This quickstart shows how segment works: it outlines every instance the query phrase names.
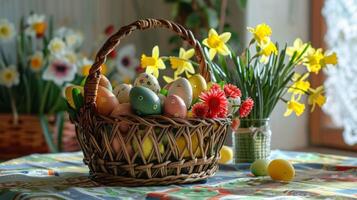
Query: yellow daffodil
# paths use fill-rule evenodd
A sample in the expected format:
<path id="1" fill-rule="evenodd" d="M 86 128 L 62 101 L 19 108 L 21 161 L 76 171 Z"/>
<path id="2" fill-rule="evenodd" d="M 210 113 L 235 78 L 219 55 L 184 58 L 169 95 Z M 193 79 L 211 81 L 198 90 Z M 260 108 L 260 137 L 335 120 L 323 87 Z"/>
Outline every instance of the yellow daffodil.
<path id="1" fill-rule="evenodd" d="M 0 42 L 5 42 L 9 41 L 13 39 L 15 35 L 15 30 L 14 25 L 7 20 L 5 19 L 0 19 Z"/>
<path id="2" fill-rule="evenodd" d="M 295 100 L 294 96 L 292 96 L 291 100 L 287 102 L 287 109 L 285 113 L 284 112 L 284 116 L 288 116 L 292 114 L 292 112 L 295 112 L 296 116 L 300 116 L 304 111 L 305 109 L 305 105 Z"/>
<path id="3" fill-rule="evenodd" d="M 78 62 L 77 65 L 79 68 L 80 69 L 76 72 L 80 75 L 83 76 L 88 76 L 89 74 L 90 69 L 93 63 L 93 61 L 88 59 L 89 58 L 84 58 Z M 102 67 L 102 73 L 103 71 L 103 65 Z"/>
<path id="4" fill-rule="evenodd" d="M 141 60 L 141 66 L 144 68 L 146 68 L 146 73 L 151 74 L 153 74 L 157 79 L 159 75 L 159 69 L 165 69 L 166 67 L 163 61 L 159 56 L 159 48 L 160 47 L 156 46 L 152 49 L 152 55 L 153 56 L 149 57 L 144 54 L 142 55 Z"/>
<path id="5" fill-rule="evenodd" d="M 3 85 L 9 88 L 10 88 L 15 85 L 19 84 L 20 79 L 19 78 L 20 76 L 17 70 L 16 71 L 16 67 L 12 65 L 8 67 L 0 69 L 0 85 Z"/>
<path id="6" fill-rule="evenodd" d="M 37 72 L 41 70 L 42 68 L 44 63 L 42 62 L 44 61 L 43 58 L 43 53 L 41 51 L 37 51 L 37 52 L 33 54 L 30 58 L 29 62 L 31 70 Z"/>
<path id="7" fill-rule="evenodd" d="M 217 53 L 222 55 L 225 56 L 229 55 L 230 53 L 230 51 L 226 44 L 230 38 L 231 37 L 231 33 L 227 32 L 225 32 L 219 35 L 218 34 L 214 29 L 210 29 L 209 31 L 208 38 L 204 39 L 202 43 L 209 48 L 209 59 L 212 60 L 214 60 L 213 59 Z"/>
<path id="8" fill-rule="evenodd" d="M 272 42 L 268 42 L 265 46 L 262 46 L 262 49 L 260 53 L 261 57 L 260 62 L 265 63 L 267 63 L 271 54 L 273 54 L 277 55 L 278 52 L 277 49 L 276 45 Z"/>
<path id="9" fill-rule="evenodd" d="M 187 77 L 190 74 L 188 73 L 193 74 L 195 73 L 194 67 L 193 69 L 192 63 L 188 60 L 193 57 L 194 53 L 194 49 L 190 49 L 187 51 L 184 50 L 186 49 L 180 48 L 179 55 L 179 57 L 170 57 L 170 61 L 172 69 L 174 69 L 177 75 L 180 75 L 185 72 Z"/>
<path id="10" fill-rule="evenodd" d="M 258 25 L 254 28 L 250 27 L 247 28 L 249 32 L 251 32 L 252 33 L 254 38 L 257 42 L 259 46 L 265 45 L 270 42 L 270 37 L 272 33 L 271 27 L 264 23 Z"/>
<path id="11" fill-rule="evenodd" d="M 311 105 L 312 105 L 312 108 L 311 110 L 312 112 L 315 108 L 316 104 L 320 107 L 324 105 L 326 101 L 326 97 L 322 94 L 324 93 L 324 88 L 325 87 L 321 86 L 315 89 L 310 88 L 310 91 L 311 93 L 308 98 L 308 104 Z"/>
<path id="12" fill-rule="evenodd" d="M 310 88 L 310 84 L 307 80 L 306 82 L 307 77 L 308 79 L 309 73 L 307 73 L 304 75 L 303 76 L 297 73 L 295 73 L 293 79 L 293 83 L 288 90 L 288 92 L 298 95 L 299 95 L 298 99 L 300 99 L 303 94 L 307 92 Z"/>
<path id="13" fill-rule="evenodd" d="M 292 47 L 287 47 L 286 52 L 287 55 L 292 56 L 293 56 L 296 51 L 296 55 L 297 54 L 296 58 L 299 56 L 303 57 L 308 54 L 311 49 L 310 44 L 306 43 L 302 43 L 304 42 L 299 38 L 297 38 L 294 42 Z M 301 55 L 302 53 L 306 47 L 307 48 L 303 55 Z M 307 46 L 309 46 L 308 48 Z"/>
<path id="14" fill-rule="evenodd" d="M 176 74 L 178 73 L 174 73 L 174 77 L 172 78 L 168 76 L 163 76 L 164 81 L 168 83 L 170 83 L 178 79 L 180 77 Z"/>
<path id="15" fill-rule="evenodd" d="M 317 74 L 320 70 L 330 64 L 332 65 L 336 65 L 338 61 L 337 62 L 337 57 L 336 53 L 333 53 L 329 55 L 323 53 L 321 48 L 320 50 L 320 48 L 316 50 L 314 49 L 312 49 L 306 57 L 306 62 L 305 60 L 304 64 L 309 72 L 313 72 Z"/>

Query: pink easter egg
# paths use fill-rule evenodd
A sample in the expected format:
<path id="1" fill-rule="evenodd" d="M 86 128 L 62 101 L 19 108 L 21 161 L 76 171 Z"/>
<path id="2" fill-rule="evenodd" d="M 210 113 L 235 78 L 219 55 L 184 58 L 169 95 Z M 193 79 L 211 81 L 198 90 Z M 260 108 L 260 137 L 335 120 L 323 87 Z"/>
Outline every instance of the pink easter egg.
<path id="1" fill-rule="evenodd" d="M 185 103 L 183 99 L 176 95 L 170 95 L 166 97 L 164 104 L 164 114 L 171 117 L 184 118 L 186 117 L 187 113 L 187 109 Z"/>

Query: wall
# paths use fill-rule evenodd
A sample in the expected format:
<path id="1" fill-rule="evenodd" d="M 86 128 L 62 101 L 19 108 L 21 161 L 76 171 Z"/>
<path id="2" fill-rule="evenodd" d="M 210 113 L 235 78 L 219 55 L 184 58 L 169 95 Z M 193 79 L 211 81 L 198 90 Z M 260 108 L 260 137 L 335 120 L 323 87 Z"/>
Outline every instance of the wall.
<path id="1" fill-rule="evenodd" d="M 295 38 L 299 37 L 304 41 L 309 41 L 309 0 L 248 0 L 247 15 L 246 17 L 248 26 L 253 26 L 264 22 L 271 26 L 273 31 L 272 38 L 273 40 L 278 42 L 283 45 L 287 42 L 291 45 Z M 304 114 L 298 118 L 294 116 L 287 117 L 283 117 L 286 107 L 284 103 L 279 103 L 271 117 L 271 123 L 273 135 L 272 136 L 272 144 L 273 148 L 290 149 L 300 148 L 306 146 L 308 142 L 307 136 L 308 132 L 308 110 L 306 110 Z M 250 40 L 248 33 L 246 41 Z"/>

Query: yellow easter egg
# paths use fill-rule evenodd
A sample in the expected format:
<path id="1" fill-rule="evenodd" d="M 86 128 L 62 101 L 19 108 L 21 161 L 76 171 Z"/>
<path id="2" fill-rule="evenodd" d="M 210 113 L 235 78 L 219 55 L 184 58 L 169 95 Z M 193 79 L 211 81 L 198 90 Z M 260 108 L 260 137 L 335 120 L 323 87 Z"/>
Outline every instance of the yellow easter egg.
<path id="1" fill-rule="evenodd" d="M 276 159 L 272 161 L 271 161 L 269 165 L 268 166 L 268 173 L 270 177 L 274 180 L 281 181 L 290 181 L 294 178 L 295 174 L 295 171 L 293 166 L 289 161 L 282 159 Z"/>
<path id="2" fill-rule="evenodd" d="M 141 146 L 145 159 L 148 159 L 153 149 L 153 144 L 150 138 L 151 137 L 146 137 L 142 140 L 142 144 Z M 139 146 L 138 142 L 135 140 L 134 139 L 133 146 L 134 152 L 140 151 L 139 150 L 138 146 Z"/>
<path id="3" fill-rule="evenodd" d="M 78 88 L 81 92 L 81 94 L 84 94 L 84 90 L 82 86 L 72 85 L 71 85 L 65 88 L 65 96 L 67 101 L 72 108 L 75 108 L 75 106 L 73 98 L 72 91 L 74 88 Z"/>
<path id="4" fill-rule="evenodd" d="M 192 87 L 193 95 L 193 99 L 194 99 L 198 98 L 201 93 L 207 89 L 207 84 L 205 79 L 199 74 L 195 74 L 188 79 Z"/>
<path id="5" fill-rule="evenodd" d="M 221 149 L 220 151 L 220 155 L 221 157 L 219 161 L 220 164 L 226 164 L 232 161 L 233 157 L 233 151 L 231 147 L 227 146 L 224 145 Z"/>
<path id="6" fill-rule="evenodd" d="M 181 136 L 176 139 L 176 142 L 180 152 L 180 156 L 181 155 L 183 151 L 184 157 L 185 158 L 190 157 L 190 154 L 188 146 L 187 148 L 186 140 L 184 136 Z M 195 134 L 191 136 L 192 148 L 193 154 L 197 156 L 197 157 L 201 157 L 202 155 L 201 149 L 199 147 L 199 143 L 197 134 Z"/>

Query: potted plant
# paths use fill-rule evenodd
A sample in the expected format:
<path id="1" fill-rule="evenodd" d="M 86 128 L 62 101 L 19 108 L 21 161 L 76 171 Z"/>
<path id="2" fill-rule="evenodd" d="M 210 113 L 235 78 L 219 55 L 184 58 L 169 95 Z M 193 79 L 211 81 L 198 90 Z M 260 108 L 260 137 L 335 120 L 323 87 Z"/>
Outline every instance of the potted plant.
<path id="1" fill-rule="evenodd" d="M 63 150 L 74 150 L 78 148 L 75 138 L 74 126 L 67 122 L 64 112 L 66 105 L 62 92 L 64 86 L 70 83 L 81 81 L 77 73 L 79 64 L 82 59 L 79 53 L 80 46 L 82 42 L 83 38 L 81 33 L 64 27 L 54 30 L 52 19 L 47 20 L 44 15 L 32 13 L 28 16 L 21 19 L 18 31 L 13 24 L 5 19 L 0 19 L 0 122 L 0 136 L 3 141 L 7 141 L 1 143 L 0 148 L 8 158 L 30 153 L 51 151 L 55 152 Z M 65 140 L 65 144 L 61 143 Z"/>
<path id="2" fill-rule="evenodd" d="M 260 159 L 268 157 L 270 153 L 270 146 L 271 130 L 269 124 L 269 118 L 272 112 L 279 101 L 283 101 L 288 106 L 284 116 L 288 116 L 294 113 L 299 116 L 305 111 L 305 105 L 303 101 L 303 96 L 307 96 L 307 102 L 311 107 L 312 112 L 316 106 L 322 106 L 326 100 L 323 85 L 313 89 L 307 79 L 313 74 L 317 74 L 323 69 L 330 65 L 337 65 L 337 57 L 335 53 L 327 53 L 320 49 L 315 49 L 308 43 L 303 43 L 300 39 L 296 39 L 292 47 L 286 47 L 279 49 L 278 43 L 273 43 L 270 38 L 272 31 L 268 25 L 264 24 L 260 24 L 253 28 L 248 28 L 248 30 L 253 36 L 247 48 L 245 48 L 241 54 L 237 56 L 237 51 L 226 47 L 214 50 L 214 45 L 219 46 L 221 40 L 226 38 L 221 36 L 229 33 L 225 33 L 217 37 L 217 34 L 213 32 L 209 35 L 206 52 L 213 61 L 210 62 L 211 69 L 214 73 L 214 78 L 218 81 L 222 81 L 233 84 L 242 89 L 242 98 L 250 97 L 254 102 L 254 106 L 250 114 L 245 118 L 240 120 L 240 127 L 235 129 L 233 135 L 233 142 L 236 162 L 251 162 L 256 159 Z M 214 61 L 213 57 L 216 52 L 220 53 Z"/>

